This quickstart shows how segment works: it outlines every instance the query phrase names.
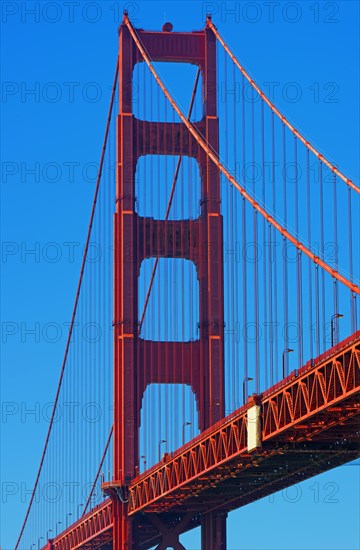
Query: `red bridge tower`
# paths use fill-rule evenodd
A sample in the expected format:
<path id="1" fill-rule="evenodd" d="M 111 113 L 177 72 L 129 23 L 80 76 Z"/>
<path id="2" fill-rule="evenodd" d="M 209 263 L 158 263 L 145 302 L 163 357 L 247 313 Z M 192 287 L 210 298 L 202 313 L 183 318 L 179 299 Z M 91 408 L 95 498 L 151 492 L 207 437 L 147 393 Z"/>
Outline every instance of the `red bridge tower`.
<path id="1" fill-rule="evenodd" d="M 192 387 L 197 401 L 200 429 L 205 429 L 224 417 L 224 347 L 223 256 L 222 217 L 220 213 L 220 177 L 218 168 L 210 161 L 183 124 L 140 120 L 133 115 L 132 94 L 133 68 L 142 58 L 124 21 L 119 30 L 119 106 L 117 148 L 117 207 L 115 216 L 114 317 L 115 328 L 114 357 L 114 464 L 113 481 L 108 489 L 113 499 L 114 521 L 113 546 L 114 550 L 148 548 L 142 541 L 144 531 L 153 529 L 157 533 L 150 546 L 159 544 L 158 548 L 183 548 L 178 539 L 180 533 L 200 523 L 202 532 L 202 549 L 207 550 L 221 550 L 226 548 L 226 517 L 209 513 L 200 515 L 193 511 L 183 516 L 169 517 L 165 514 L 132 519 L 127 516 L 127 487 L 138 471 L 140 413 L 144 391 L 150 383 L 186 383 Z M 200 328 L 198 340 L 186 342 L 158 342 L 142 339 L 138 332 L 138 280 L 141 262 L 148 257 L 184 258 L 194 262 L 199 282 Z M 149 155 L 179 155 L 193 157 L 198 163 L 201 180 L 201 214 L 197 220 L 156 220 L 139 216 L 135 210 L 135 172 L 140 152 Z M 138 36 L 153 61 L 191 63 L 200 67 L 202 76 L 203 118 L 195 125 L 214 151 L 218 152 L 219 143 L 217 109 L 216 40 L 212 30 L 207 26 L 203 31 L 187 33 L 177 32 L 150 32 L 138 29 Z M 160 365 L 155 374 L 149 366 L 155 363 Z M 147 180 L 146 185 L 156 184 Z"/>

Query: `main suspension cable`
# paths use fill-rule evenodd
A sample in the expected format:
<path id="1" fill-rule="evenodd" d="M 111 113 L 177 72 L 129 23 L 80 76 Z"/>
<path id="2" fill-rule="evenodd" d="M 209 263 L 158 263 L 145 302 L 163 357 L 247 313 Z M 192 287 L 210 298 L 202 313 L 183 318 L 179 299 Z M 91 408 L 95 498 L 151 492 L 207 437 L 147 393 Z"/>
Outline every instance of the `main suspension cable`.
<path id="1" fill-rule="evenodd" d="M 251 85 L 270 108 L 290 130 L 313 154 L 335 174 L 350 187 L 358 193 L 360 194 L 360 188 L 352 180 L 348 178 L 341 172 L 327 159 L 304 137 L 299 132 L 276 107 L 249 75 L 243 66 L 239 62 L 216 29 L 210 18 L 207 18 L 207 27 L 211 29 L 218 40 L 232 60 Z"/>
<path id="2" fill-rule="evenodd" d="M 127 15 L 125 13 L 124 21 L 127 26 L 134 41 L 155 79 L 170 103 L 190 133 L 212 161 L 241 194 L 265 219 L 279 231 L 282 236 L 287 238 L 297 249 L 301 251 L 312 260 L 315 264 L 320 266 L 323 270 L 327 271 L 330 275 L 349 288 L 355 293 L 360 295 L 360 287 L 356 285 L 327 264 L 322 259 L 311 252 L 302 242 L 297 239 L 262 207 L 230 173 L 220 161 L 217 155 L 199 134 L 195 127 L 188 120 L 176 103 L 167 89 L 164 85 L 155 69 L 140 40 Z M 210 24 L 208 19 L 208 25 Z"/>

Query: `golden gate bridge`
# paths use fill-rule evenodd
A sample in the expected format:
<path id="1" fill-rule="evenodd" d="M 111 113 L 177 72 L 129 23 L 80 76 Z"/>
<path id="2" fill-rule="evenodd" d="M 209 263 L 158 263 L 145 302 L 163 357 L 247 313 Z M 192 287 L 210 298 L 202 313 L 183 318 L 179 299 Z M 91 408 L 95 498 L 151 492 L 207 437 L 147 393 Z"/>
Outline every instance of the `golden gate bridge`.
<path id="1" fill-rule="evenodd" d="M 169 22 L 158 32 L 134 28 L 126 12 L 119 30 L 119 50 L 99 170 L 73 312 L 50 423 L 32 495 L 15 548 L 31 548 L 35 537 L 47 532 L 43 548 L 65 550 L 78 548 L 181 549 L 180 534 L 201 525 L 201 547 L 205 550 L 226 549 L 226 519 L 228 512 L 359 457 L 360 357 L 358 253 L 360 188 L 312 144 L 277 108 L 253 80 L 208 16 L 204 30 L 176 33 Z M 113 417 L 100 422 L 56 422 L 56 411 L 68 403 L 113 405 Z M 188 106 L 180 105 L 162 74 L 171 63 L 194 65 L 195 72 Z M 76 480 L 72 513 L 50 493 L 53 480 L 65 484 Z M 74 339 L 74 327 L 88 323 L 103 330 L 103 338 Z M 114 248 L 113 259 L 105 255 L 96 264 L 88 256 L 92 241 Z M 341 341 L 339 325 L 344 315 L 349 321 L 349 334 Z M 49 492 L 44 500 L 36 496 L 46 487 Z M 103 495 L 99 503 L 95 498 L 100 487 Z"/>

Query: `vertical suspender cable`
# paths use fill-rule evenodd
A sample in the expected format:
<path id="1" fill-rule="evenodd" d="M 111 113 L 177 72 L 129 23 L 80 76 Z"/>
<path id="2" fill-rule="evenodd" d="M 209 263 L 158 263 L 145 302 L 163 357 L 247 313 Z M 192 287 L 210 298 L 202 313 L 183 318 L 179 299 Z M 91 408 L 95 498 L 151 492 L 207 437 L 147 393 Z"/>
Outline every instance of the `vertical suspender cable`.
<path id="1" fill-rule="evenodd" d="M 302 304 L 302 265 L 301 267 L 302 254 L 300 250 L 297 250 L 296 262 L 297 272 L 297 334 L 299 339 L 298 366 L 301 367 L 303 363 L 303 327 Z M 298 178 L 298 168 L 297 145 L 297 139 L 294 135 L 294 160 L 295 200 L 295 230 L 297 235 L 299 235 L 299 201 Z"/>
<path id="2" fill-rule="evenodd" d="M 283 296 L 284 318 L 284 326 L 283 330 L 284 334 L 284 349 L 288 348 L 288 286 L 288 277 L 287 254 L 287 244 L 286 237 L 283 236 L 282 258 L 283 276 Z M 282 141 L 283 163 L 282 175 L 283 187 L 283 213 L 284 225 L 286 229 L 287 227 L 287 176 L 286 153 L 286 145 L 285 126 L 283 122 L 282 127 Z"/>
<path id="3" fill-rule="evenodd" d="M 334 254 L 334 266 L 337 271 L 338 268 L 338 227 L 337 204 L 337 178 L 335 173 L 333 173 L 333 224 Z M 339 310 L 339 303 L 338 286 L 336 278 L 333 278 L 333 301 L 334 313 L 337 313 Z M 338 339 L 339 331 L 339 327 L 338 318 L 335 317 L 335 326 L 336 342 Z"/>
<path id="4" fill-rule="evenodd" d="M 225 220 L 228 222 L 224 229 L 225 254 L 224 255 L 225 262 L 224 267 L 224 304 L 225 316 L 228 320 L 231 331 L 232 327 L 230 314 L 231 306 L 231 295 L 227 279 L 232 268 L 231 247 L 230 226 L 229 222 L 230 212 L 230 193 L 228 187 L 223 198 L 223 204 L 225 204 L 226 212 Z M 229 130 L 228 117 L 228 104 L 227 97 L 228 93 L 227 72 L 227 55 L 223 50 L 223 56 L 224 60 L 223 67 L 224 97 L 223 107 L 224 133 L 224 156 L 226 165 L 229 166 L 229 145 L 228 134 Z M 229 410 L 231 408 L 232 400 L 231 390 L 233 370 L 232 354 L 231 353 L 232 348 L 227 341 L 224 351 L 225 355 L 225 367 L 226 365 L 225 378 L 229 381 L 225 386 L 225 409 Z M 221 181 L 224 179 L 221 175 Z"/>
<path id="5" fill-rule="evenodd" d="M 255 320 L 255 389 L 256 393 L 260 393 L 260 374 L 259 339 L 259 304 L 258 259 L 258 213 L 254 208 L 253 215 L 253 224 L 254 246 L 254 298 Z M 256 196 L 256 185 L 255 162 L 255 101 L 252 97 L 251 108 L 251 120 L 252 142 L 252 171 L 253 191 L 253 195 Z"/>
<path id="6" fill-rule="evenodd" d="M 232 327 L 233 333 L 233 342 L 235 370 L 235 402 L 237 406 L 236 409 L 240 404 L 240 389 L 241 385 L 239 367 L 238 369 L 240 353 L 238 348 L 239 338 L 237 333 L 239 325 L 239 297 L 238 276 L 235 277 L 235 265 L 237 264 L 238 242 L 238 228 L 236 223 L 235 228 L 235 240 L 234 245 L 235 249 L 234 254 L 234 265 L 233 274 L 234 280 L 233 287 L 234 291 L 233 302 L 234 312 L 233 316 L 235 325 Z M 238 177 L 237 170 L 237 96 L 238 92 L 236 74 L 236 67 L 233 62 L 233 80 L 235 93 L 234 94 L 233 130 L 233 144 L 234 166 L 234 173 L 236 178 Z M 238 198 L 234 192 L 231 196 L 233 207 L 233 219 L 238 220 L 238 214 L 237 210 L 238 206 Z"/>
<path id="7" fill-rule="evenodd" d="M 162 324 L 161 322 L 163 314 L 161 300 L 161 294 L 164 287 L 166 290 L 164 302 L 167 301 L 170 284 L 162 287 L 166 260 L 161 262 L 157 274 L 156 303 L 154 304 L 156 311 L 154 311 L 157 329 L 156 337 L 158 349 L 157 360 L 158 379 L 161 380 L 161 363 L 163 359 L 161 355 L 161 346 L 160 341 L 162 337 Z M 164 392 L 164 385 L 160 383 L 158 386 L 158 420 L 157 418 L 159 439 L 165 441 L 163 448 L 160 442 L 159 455 L 156 461 L 161 459 L 162 454 L 166 449 L 168 438 L 168 410 L 163 411 L 167 404 L 167 391 Z M 156 197 L 154 204 L 153 218 L 160 217 L 161 205 L 161 199 L 160 186 L 155 184 L 160 180 L 161 168 L 159 154 L 154 164 L 155 169 L 149 184 L 153 190 L 155 185 Z M 154 94 L 156 97 L 156 105 L 151 121 L 155 123 L 160 120 L 160 111 L 159 107 L 160 95 L 160 89 L 152 78 L 152 83 L 155 89 Z M 158 124 L 156 127 L 156 151 L 160 150 L 161 131 Z M 160 226 L 157 227 L 156 234 L 156 242 L 160 242 L 161 234 Z M 172 314 L 176 315 L 175 309 L 172 306 Z M 153 252 L 152 257 L 156 257 L 156 253 Z M 166 364 L 165 368 L 166 372 L 168 367 Z M 158 213 L 156 216 L 156 206 Z"/>
<path id="8" fill-rule="evenodd" d="M 235 276 L 236 254 L 236 245 L 234 237 L 235 222 L 234 217 L 234 213 L 236 198 L 234 195 L 234 189 L 230 188 L 229 192 L 230 208 L 230 245 L 232 253 L 231 258 L 231 265 L 229 265 L 230 273 L 230 284 L 229 291 L 231 298 L 230 302 L 231 336 L 231 340 L 232 388 L 232 408 L 235 409 L 237 408 L 236 404 L 238 400 L 237 395 L 237 370 L 235 336 Z M 230 119 L 234 129 L 236 126 L 236 91 L 235 68 L 234 64 L 232 63 L 233 70 L 232 72 L 233 110 L 233 115 Z M 236 130 L 233 133 L 233 153 L 234 173 L 236 173 Z M 226 126 L 225 131 L 230 134 L 230 130 Z"/>
<path id="9" fill-rule="evenodd" d="M 315 293 L 316 315 L 316 356 L 319 356 L 320 354 L 321 330 L 320 332 L 320 302 L 319 279 L 319 267 L 315 265 Z"/>
<path id="10" fill-rule="evenodd" d="M 267 250 L 265 245 L 266 237 L 266 220 L 262 217 L 262 225 L 263 229 L 262 240 L 263 270 L 263 291 L 262 295 L 263 303 L 263 315 L 264 337 L 264 348 L 263 352 L 264 362 L 264 379 L 265 387 L 268 387 L 269 381 L 269 376 L 268 357 L 269 353 L 268 348 L 268 341 L 267 296 L 267 269 L 269 260 L 267 257 Z M 262 185 L 262 201 L 264 205 L 266 198 L 265 177 L 265 129 L 264 112 L 265 108 L 263 100 L 261 103 L 261 163 Z M 260 259 L 260 253 L 259 255 L 259 261 Z"/>
<path id="11" fill-rule="evenodd" d="M 353 244 L 352 221 L 352 207 L 351 198 L 352 198 L 350 186 L 348 186 L 348 190 L 347 197 L 348 195 L 347 205 L 348 211 L 347 215 L 348 221 L 348 247 L 349 261 L 350 281 L 353 282 Z M 350 290 L 350 301 L 351 323 L 351 330 L 353 334 L 357 328 L 356 317 L 356 294 Z"/>
<path id="12" fill-rule="evenodd" d="M 320 210 L 319 209 L 320 225 L 320 254 L 323 259 L 324 255 L 324 205 L 323 182 L 323 166 L 321 161 L 319 161 L 319 186 L 320 200 L 319 204 Z M 327 342 L 326 333 L 325 308 L 325 283 L 324 270 L 321 270 L 321 318 L 322 344 L 322 351 L 325 351 Z"/>
<path id="13" fill-rule="evenodd" d="M 146 461 L 150 461 L 150 447 L 148 434 L 149 436 L 151 428 L 150 409 L 150 394 L 148 391 L 147 398 L 143 406 L 143 416 L 144 420 L 143 433 L 144 440 L 143 453 L 141 456 L 143 456 L 144 469 L 146 469 Z M 148 215 L 148 200 L 147 193 L 148 187 L 147 182 L 149 175 L 148 157 L 146 155 L 146 142 L 143 138 L 143 173 L 138 175 L 139 186 L 142 185 L 143 193 L 143 204 L 142 208 L 144 213 L 144 217 Z M 147 94 L 142 93 L 143 102 L 142 106 L 143 110 L 142 116 L 143 122 L 143 135 L 145 135 L 146 122 L 148 114 L 147 113 L 147 104 L 146 102 Z M 147 67 L 143 64 L 138 64 L 142 70 L 143 90 L 147 90 Z M 144 296 L 146 295 L 147 273 L 148 263 L 144 262 L 142 267 L 143 271 L 143 290 Z M 152 359 L 150 359 L 150 365 L 148 366 L 152 380 L 153 368 Z M 140 315 L 138 316 L 139 322 L 139 337 L 141 334 L 142 324 Z M 146 254 L 146 240 L 144 239 L 143 248 L 144 246 L 144 257 Z M 143 226 L 143 230 L 145 234 L 145 220 L 144 219 Z M 140 170 L 141 163 L 137 163 Z"/>
<path id="14" fill-rule="evenodd" d="M 277 233 L 269 222 L 270 242 L 270 248 L 272 252 L 272 258 L 274 274 L 274 279 L 273 288 L 270 289 L 270 296 L 273 297 L 273 304 L 274 322 L 272 326 L 273 333 L 272 338 L 273 346 L 272 344 L 273 351 L 273 355 L 275 359 L 275 364 L 279 361 L 278 338 L 277 331 L 278 333 L 278 294 L 277 290 L 278 286 L 277 277 L 277 251 L 276 247 L 277 243 Z M 271 112 L 271 132 L 272 154 L 272 165 L 271 169 L 272 177 L 272 208 L 275 217 L 276 215 L 277 208 L 276 197 L 276 183 L 275 154 L 275 116 L 274 112 Z M 270 374 L 270 384 L 273 385 L 274 381 L 274 362 L 273 364 L 273 368 Z"/>
<path id="15" fill-rule="evenodd" d="M 247 315 L 247 273 L 246 250 L 247 231 L 246 230 L 246 201 L 243 196 L 242 207 L 242 244 L 241 248 L 242 252 L 242 269 L 243 291 L 242 295 L 243 299 L 243 330 L 242 332 L 244 340 L 244 378 L 248 378 L 248 345 L 247 340 L 248 336 Z M 245 179 L 246 167 L 246 141 L 245 106 L 245 80 L 243 75 L 242 77 L 242 174 Z"/>
<path id="16" fill-rule="evenodd" d="M 307 239 L 310 246 L 312 241 L 311 224 L 311 201 L 310 178 L 309 148 L 306 148 L 306 200 L 307 208 L 306 206 L 307 218 Z M 314 356 L 313 349 L 313 340 L 314 336 L 313 331 L 313 300 L 312 277 L 312 263 L 308 258 L 308 298 L 309 318 L 310 332 L 309 330 L 310 338 L 310 356 L 311 360 Z"/>

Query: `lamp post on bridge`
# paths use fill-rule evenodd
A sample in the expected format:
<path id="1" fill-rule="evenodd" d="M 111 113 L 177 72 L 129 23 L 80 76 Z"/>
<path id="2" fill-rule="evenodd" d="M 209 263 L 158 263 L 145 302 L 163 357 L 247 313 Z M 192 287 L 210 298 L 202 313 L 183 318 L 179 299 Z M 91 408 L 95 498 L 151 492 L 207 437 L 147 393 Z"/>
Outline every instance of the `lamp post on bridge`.
<path id="1" fill-rule="evenodd" d="M 182 430 L 182 445 L 184 445 L 185 441 L 185 428 L 186 426 L 190 426 L 192 423 L 188 421 L 187 421 L 183 423 Z"/>
<path id="2" fill-rule="evenodd" d="M 282 377 L 285 378 L 285 372 L 286 370 L 285 365 L 285 355 L 294 351 L 294 350 L 290 348 L 286 348 L 282 353 Z"/>
<path id="3" fill-rule="evenodd" d="M 38 538 L 38 550 L 40 550 L 40 543 L 42 539 L 43 541 L 44 537 L 41 536 L 41 537 Z"/>
<path id="4" fill-rule="evenodd" d="M 331 318 L 331 347 L 335 346 L 334 345 L 334 343 L 337 343 L 337 335 L 336 333 L 336 337 L 334 340 L 334 335 L 335 327 L 334 320 L 336 319 L 343 318 L 343 314 L 337 313 L 335 313 Z"/>
<path id="5" fill-rule="evenodd" d="M 58 525 L 60 525 L 63 523 L 60 521 L 59 520 L 56 524 L 55 531 L 57 537 L 58 534 Z"/>
<path id="6" fill-rule="evenodd" d="M 166 440 L 162 439 L 159 442 L 159 462 L 161 459 L 161 445 L 167 442 Z"/>
<path id="7" fill-rule="evenodd" d="M 247 384 L 249 381 L 253 381 L 253 378 L 251 377 L 245 377 L 243 380 L 243 404 L 245 404 L 247 399 Z"/>
<path id="8" fill-rule="evenodd" d="M 47 532 L 46 539 L 49 540 L 49 533 L 52 533 L 52 529 L 48 529 Z"/>

